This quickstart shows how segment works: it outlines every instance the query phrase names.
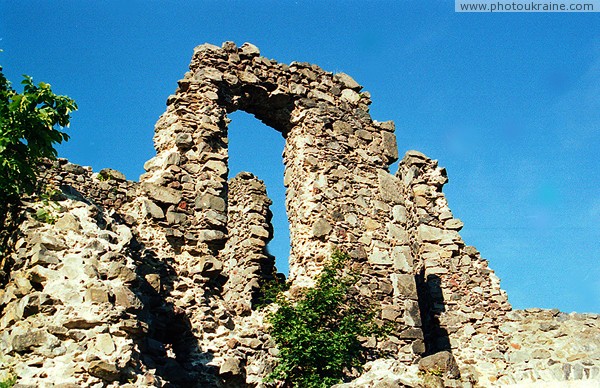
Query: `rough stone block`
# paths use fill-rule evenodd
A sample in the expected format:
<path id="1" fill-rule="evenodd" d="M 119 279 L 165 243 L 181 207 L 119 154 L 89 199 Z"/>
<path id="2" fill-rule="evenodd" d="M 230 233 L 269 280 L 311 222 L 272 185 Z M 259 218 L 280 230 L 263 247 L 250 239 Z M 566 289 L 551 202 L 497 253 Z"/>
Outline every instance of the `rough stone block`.
<path id="1" fill-rule="evenodd" d="M 202 242 L 212 242 L 221 241 L 225 239 L 226 239 L 226 234 L 222 231 L 206 229 L 207 230 L 200 230 L 198 234 L 198 240 Z"/>
<path id="2" fill-rule="evenodd" d="M 445 378 L 456 379 L 460 377 L 460 373 L 459 368 L 453 355 L 447 351 L 442 351 L 423 358 L 419 362 L 419 370 L 431 374 L 437 374 L 442 373 Z"/>
<path id="3" fill-rule="evenodd" d="M 116 365 L 107 362 L 102 360 L 95 360 L 90 362 L 88 366 L 88 371 L 91 375 L 110 382 L 118 380 L 120 376 L 120 372 Z"/>
<path id="4" fill-rule="evenodd" d="M 459 219 L 448 219 L 444 224 L 444 225 L 447 229 L 456 230 L 458 231 L 462 229 L 464 225 L 464 223 Z"/>
<path id="5" fill-rule="evenodd" d="M 202 209 L 210 209 L 219 212 L 223 212 L 226 208 L 226 204 L 224 199 L 218 196 L 213 195 L 209 194 L 203 194 L 205 195 L 198 196 L 195 201 L 195 207 L 197 210 Z"/>
<path id="6" fill-rule="evenodd" d="M 332 231 L 332 227 L 329 223 L 328 221 L 323 218 L 320 218 L 313 224 L 312 229 L 312 233 L 314 237 L 321 238 L 326 236 Z"/>
<path id="7" fill-rule="evenodd" d="M 374 248 L 372 252 L 368 255 L 368 259 L 371 264 L 380 265 L 392 265 L 392 260 L 387 250 L 382 250 L 378 248 Z"/>
<path id="8" fill-rule="evenodd" d="M 398 148 L 397 144 L 396 137 L 393 133 L 389 132 L 382 132 L 382 145 L 384 154 L 388 159 L 388 163 L 394 163 L 398 158 Z"/>
<path id="9" fill-rule="evenodd" d="M 419 240 L 423 242 L 439 243 L 446 235 L 442 229 L 423 224 L 418 226 L 417 231 L 417 235 Z"/>
<path id="10" fill-rule="evenodd" d="M 109 302 L 108 291 L 101 287 L 93 286 L 86 290 L 85 297 L 85 301 L 89 303 L 105 303 Z"/>
<path id="11" fill-rule="evenodd" d="M 153 183 L 143 182 L 142 187 L 148 195 L 151 198 L 162 203 L 177 204 L 181 201 L 182 195 L 180 191 L 175 189 L 159 186 Z"/>
<path id="12" fill-rule="evenodd" d="M 391 204 L 402 204 L 403 202 L 401 191 L 402 184 L 400 180 L 392 175 L 383 170 L 378 170 L 378 187 L 379 195 L 382 200 Z"/>
<path id="13" fill-rule="evenodd" d="M 115 344 L 110 334 L 106 333 L 98 333 L 95 338 L 94 348 L 98 351 L 106 355 L 111 355 L 115 352 L 116 348 Z"/>
<path id="14" fill-rule="evenodd" d="M 335 74 L 334 77 L 335 80 L 343 85 L 344 87 L 355 90 L 360 90 L 362 87 L 350 76 L 344 73 L 340 72 Z"/>
<path id="15" fill-rule="evenodd" d="M 403 318 L 406 325 L 414 327 L 419 327 L 422 325 L 421 320 L 419 307 L 417 301 L 408 299 L 404 301 L 404 305 L 405 309 Z"/>
<path id="16" fill-rule="evenodd" d="M 209 256 L 204 256 L 199 260 L 198 265 L 202 274 L 206 276 L 212 276 L 216 274 L 221 272 L 223 268 L 223 263 L 216 258 Z"/>
<path id="17" fill-rule="evenodd" d="M 391 274 L 390 276 L 394 290 L 394 295 L 398 297 L 408 298 L 414 300 L 418 299 L 416 284 L 415 280 L 414 275 L 410 274 Z"/>
<path id="18" fill-rule="evenodd" d="M 408 273 L 412 272 L 413 264 L 413 259 L 411 251 L 409 246 L 397 246 L 392 249 L 391 257 L 393 261 L 394 269 L 404 273 Z"/>
<path id="19" fill-rule="evenodd" d="M 409 244 L 409 236 L 407 231 L 401 227 L 393 223 L 388 223 L 387 225 L 388 233 L 388 237 L 392 239 L 396 244 L 400 245 Z"/>
<path id="20" fill-rule="evenodd" d="M 169 210 L 166 215 L 167 222 L 171 225 L 184 224 L 187 219 L 187 215 L 184 213 L 177 212 Z"/>
<path id="21" fill-rule="evenodd" d="M 142 303 L 139 299 L 129 288 L 123 287 L 116 287 L 112 290 L 115 297 L 115 305 L 122 307 L 129 311 L 133 311 L 141 309 L 143 307 Z"/>
<path id="22" fill-rule="evenodd" d="M 33 347 L 41 346 L 45 344 L 48 338 L 49 334 L 42 330 L 37 330 L 22 334 L 14 335 L 11 342 L 13 350 L 20 353 L 25 352 L 29 350 Z"/>
<path id="23" fill-rule="evenodd" d="M 392 305 L 387 305 L 382 308 L 381 313 L 381 318 L 385 320 L 393 321 L 394 323 L 398 317 L 402 315 L 402 310 L 400 306 Z"/>

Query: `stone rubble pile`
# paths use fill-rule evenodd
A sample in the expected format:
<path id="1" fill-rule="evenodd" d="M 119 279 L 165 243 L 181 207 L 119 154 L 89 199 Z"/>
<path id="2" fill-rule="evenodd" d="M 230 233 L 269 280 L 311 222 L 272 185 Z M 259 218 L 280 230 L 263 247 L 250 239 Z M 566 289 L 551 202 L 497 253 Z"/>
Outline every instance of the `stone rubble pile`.
<path id="1" fill-rule="evenodd" d="M 380 308 L 379 320 L 394 328 L 385 339 L 365 338 L 365 345 L 377 351 L 381 358 L 369 360 L 362 375 L 342 387 L 467 387 L 578 381 L 584 384 L 600 382 L 599 316 L 570 314 L 544 310 L 513 311 L 496 275 L 474 247 L 466 245 L 459 234 L 463 222 L 453 216 L 442 190 L 448 176 L 438 163 L 417 151 L 407 151 L 393 176 L 388 167 L 399 158 L 393 123 L 372 121 L 369 112 L 370 94 L 348 75 L 330 73 L 312 64 L 297 62 L 286 65 L 263 57 L 254 45 L 225 42 L 221 47 L 205 44 L 195 48 L 190 67 L 157 123 L 154 138 L 157 155 L 145 163 L 140 182 L 127 181 L 120 172 L 106 168 L 98 173 L 62 159 L 41 165 L 47 198 L 32 198 L 21 208 L 26 220 L 18 226 L 10 254 L 2 260 L 5 273 L 0 296 L 0 373 L 14 373 L 20 386 L 90 386 L 269 387 L 263 380 L 274 367 L 278 351 L 268 334 L 265 317 L 274 307 L 256 308 L 264 284 L 282 280 L 266 247 L 274 234 L 265 184 L 248 172 L 228 180 L 228 113 L 243 109 L 281 133 L 286 139 L 284 154 L 287 215 L 290 222 L 290 293 L 311 284 L 334 248 L 347 252 L 360 276 L 356 289 Z"/>

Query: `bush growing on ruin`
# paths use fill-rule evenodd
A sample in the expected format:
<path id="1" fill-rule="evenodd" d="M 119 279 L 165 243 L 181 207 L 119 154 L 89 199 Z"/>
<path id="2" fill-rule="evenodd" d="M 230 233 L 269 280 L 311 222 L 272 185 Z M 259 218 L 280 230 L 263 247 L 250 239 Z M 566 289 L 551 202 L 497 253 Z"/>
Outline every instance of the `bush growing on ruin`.
<path id="1" fill-rule="evenodd" d="M 11 83 L 4 76 L 0 66 L 0 198 L 2 198 L 2 207 L 6 207 L 6 201 L 14 202 L 24 195 L 33 193 L 36 188 L 36 164 L 43 158 L 55 159 L 57 155 L 54 145 L 68 140 L 69 136 L 59 129 L 69 126 L 70 114 L 77 109 L 75 102 L 69 97 L 57 95 L 53 93 L 49 84 L 41 82 L 35 86 L 31 77 L 25 75 L 22 83 L 24 92 L 18 93 L 11 87 Z"/>
<path id="2" fill-rule="evenodd" d="M 361 345 L 360 337 L 385 335 L 386 328 L 376 323 L 377 311 L 372 304 L 358 297 L 357 293 L 351 292 L 359 277 L 358 273 L 349 270 L 348 266 L 349 256 L 340 252 L 335 252 L 317 279 L 315 287 L 303 290 L 297 300 L 291 300 L 282 293 L 276 298 L 278 309 L 269 315 L 270 333 L 279 350 L 277 365 L 268 378 L 269 381 L 282 381 L 286 386 L 307 388 L 329 387 L 342 381 L 347 372 L 362 365 L 365 360 L 366 349 Z"/>

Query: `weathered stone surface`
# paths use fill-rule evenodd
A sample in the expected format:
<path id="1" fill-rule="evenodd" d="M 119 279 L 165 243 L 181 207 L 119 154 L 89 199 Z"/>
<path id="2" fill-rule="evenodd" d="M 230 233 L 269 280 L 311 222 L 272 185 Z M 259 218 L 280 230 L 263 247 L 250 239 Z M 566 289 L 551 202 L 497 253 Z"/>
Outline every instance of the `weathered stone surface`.
<path id="1" fill-rule="evenodd" d="M 409 235 L 407 231 L 399 226 L 396 225 L 392 223 L 388 224 L 389 237 L 397 244 L 401 245 L 408 244 L 409 242 Z"/>
<path id="2" fill-rule="evenodd" d="M 457 230 L 461 230 L 464 225 L 464 224 L 461 220 L 457 219 L 450 219 L 446 221 L 444 225 L 447 229 Z"/>
<path id="3" fill-rule="evenodd" d="M 115 344 L 110 334 L 106 333 L 101 333 L 96 336 L 95 341 L 95 346 L 94 344 L 95 349 L 104 354 L 110 356 L 115 352 L 116 348 Z"/>
<path id="4" fill-rule="evenodd" d="M 416 300 L 418 298 L 414 275 L 408 274 L 392 274 L 390 276 L 394 290 L 395 295 L 404 296 L 410 299 Z"/>
<path id="5" fill-rule="evenodd" d="M 135 311 L 141 309 L 143 306 L 139 299 L 129 288 L 125 287 L 116 287 L 113 292 L 115 299 L 115 305 L 122 307 L 126 310 L 131 311 Z"/>
<path id="6" fill-rule="evenodd" d="M 175 140 L 175 145 L 176 143 L 177 147 L 183 150 L 186 150 L 192 147 L 194 143 L 192 136 L 188 133 L 182 133 L 178 134 Z"/>
<path id="7" fill-rule="evenodd" d="M 398 158 L 398 148 L 397 144 L 396 137 L 393 133 L 387 132 L 382 132 L 382 146 L 385 154 L 388 158 L 389 162 L 391 163 L 395 162 Z"/>
<path id="8" fill-rule="evenodd" d="M 224 199 L 220 197 L 214 195 L 208 194 L 196 197 L 195 204 L 196 209 L 210 209 L 222 212 L 225 210 L 226 206 Z"/>
<path id="9" fill-rule="evenodd" d="M 460 377 L 459 368 L 453 355 L 447 351 L 443 351 L 423 358 L 419 361 L 419 370 L 423 371 L 423 372 L 436 375 L 441 373 L 445 378 L 456 379 Z"/>
<path id="10" fill-rule="evenodd" d="M 380 265 L 390 265 L 392 264 L 392 260 L 388 252 L 384 250 L 374 250 L 369 254 L 368 259 L 371 264 Z"/>
<path id="11" fill-rule="evenodd" d="M 395 269 L 400 271 L 406 273 L 412 272 L 413 268 L 413 259 L 412 254 L 408 246 L 397 246 L 392 249 L 391 258 Z"/>
<path id="12" fill-rule="evenodd" d="M 77 231 L 81 229 L 81 226 L 77 218 L 72 215 L 68 213 L 66 213 L 60 218 L 56 221 L 55 226 L 60 229 L 63 230 L 67 231 L 69 230 L 73 231 Z"/>
<path id="13" fill-rule="evenodd" d="M 198 240 L 204 242 L 210 242 L 223 240 L 227 237 L 226 236 L 222 231 L 214 230 L 200 230 L 198 236 Z"/>
<path id="14" fill-rule="evenodd" d="M 399 179 L 388 173 L 379 169 L 378 174 L 378 183 L 379 193 L 382 200 L 392 204 L 400 204 L 403 202 L 401 196 L 401 183 Z"/>
<path id="15" fill-rule="evenodd" d="M 319 238 L 323 237 L 327 235 L 332 231 L 332 227 L 326 219 L 320 218 L 313 224 L 312 231 L 313 236 Z"/>
<path id="16" fill-rule="evenodd" d="M 59 261 L 55 253 L 53 253 L 47 249 L 44 245 L 40 244 L 36 244 L 30 251 L 31 256 L 30 259 L 32 265 L 39 265 L 45 267 L 52 264 L 58 264 Z M 14 279 L 18 282 L 24 280 L 26 280 L 19 278 Z"/>
<path id="17" fill-rule="evenodd" d="M 223 363 L 220 368 L 220 373 L 222 374 L 226 374 L 239 375 L 241 371 L 240 364 L 240 360 L 236 358 L 227 358 Z"/>
<path id="18" fill-rule="evenodd" d="M 360 101 L 361 97 L 358 93 L 353 90 L 349 89 L 344 89 L 341 94 L 341 99 L 348 102 L 352 103 L 356 103 Z"/>
<path id="19" fill-rule="evenodd" d="M 92 286 L 86 290 L 85 301 L 92 303 L 108 303 L 109 299 L 108 293 L 105 289 L 96 286 Z"/>
<path id="20" fill-rule="evenodd" d="M 180 191 L 171 188 L 159 186 L 152 183 L 145 182 L 141 185 L 151 199 L 164 203 L 177 204 L 182 200 L 182 195 Z"/>
<path id="21" fill-rule="evenodd" d="M 103 380 L 111 382 L 119 380 L 120 373 L 116 365 L 100 360 L 90 361 L 88 372 L 89 371 L 90 375 L 97 377 Z"/>
<path id="22" fill-rule="evenodd" d="M 407 299 L 404 302 L 404 309 L 405 307 L 404 316 L 404 320 L 407 325 L 412 327 L 417 326 L 421 326 L 421 320 L 419 308 L 417 301 Z"/>
<path id="23" fill-rule="evenodd" d="M 200 259 L 198 266 L 202 274 L 209 276 L 219 273 L 223 267 L 221 262 L 215 258 L 210 256 L 205 256 Z"/>
<path id="24" fill-rule="evenodd" d="M 36 347 L 41 346 L 45 344 L 48 338 L 48 333 L 41 330 L 36 330 L 24 334 L 16 335 L 12 338 L 12 347 L 14 351 L 19 352 L 24 352 L 29 351 L 32 347 Z"/>
<path id="25" fill-rule="evenodd" d="M 419 225 L 418 230 L 418 237 L 421 241 L 425 242 L 438 243 L 447 236 L 443 229 L 438 228 L 427 225 Z"/>
<path id="26" fill-rule="evenodd" d="M 344 87 L 355 90 L 359 90 L 362 88 L 361 87 L 353 78 L 348 75 L 344 73 L 341 72 L 334 75 L 334 79 L 342 84 Z"/>
<path id="27" fill-rule="evenodd" d="M 175 224 L 183 224 L 187 219 L 187 215 L 184 213 L 177 212 L 173 211 L 167 211 L 166 217 L 167 223 L 172 225 Z"/>
<path id="28" fill-rule="evenodd" d="M 240 47 L 241 53 L 241 54 L 246 55 L 252 57 L 258 56 L 260 55 L 260 51 L 257 46 L 254 45 L 250 43 L 246 42 Z"/>
<path id="29" fill-rule="evenodd" d="M 142 210 L 144 215 L 147 216 L 157 219 L 163 219 L 165 216 L 164 211 L 157 205 L 153 202 L 148 200 L 143 200 L 142 205 Z"/>

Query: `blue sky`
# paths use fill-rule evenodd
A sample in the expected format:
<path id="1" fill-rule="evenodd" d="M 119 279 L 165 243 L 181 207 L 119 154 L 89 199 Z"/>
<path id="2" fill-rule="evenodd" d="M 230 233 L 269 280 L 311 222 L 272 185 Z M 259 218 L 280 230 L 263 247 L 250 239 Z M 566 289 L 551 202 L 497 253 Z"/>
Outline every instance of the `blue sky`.
<path id="1" fill-rule="evenodd" d="M 264 55 L 280 62 L 303 61 L 315 63 L 328 71 L 349 73 L 372 94 L 371 116 L 377 121 L 395 120 L 400 153 L 410 149 L 420 150 L 448 169 L 450 183 L 444 188 L 452 211 L 466 223 L 462 233 L 466 242 L 477 247 L 500 277 L 514 307 L 556 307 L 565 311 L 600 312 L 600 13 L 575 14 L 455 13 L 453 1 L 120 1 L 0 1 L 0 62 L 7 77 L 17 86 L 22 73 L 51 84 L 55 92 L 73 97 L 79 105 L 70 129 L 71 141 L 59 148 L 60 156 L 98 170 L 108 166 L 124 172 L 129 179 L 138 180 L 144 162 L 155 154 L 152 145 L 153 126 L 187 68 L 194 46 L 206 42 L 217 44 L 227 40 L 255 43 Z M 269 245 L 283 271 L 287 270 L 288 239 L 283 196 L 282 136 L 245 113 L 235 112 L 230 130 L 231 174 L 247 169 L 265 180 L 274 204 L 276 240 Z"/>

